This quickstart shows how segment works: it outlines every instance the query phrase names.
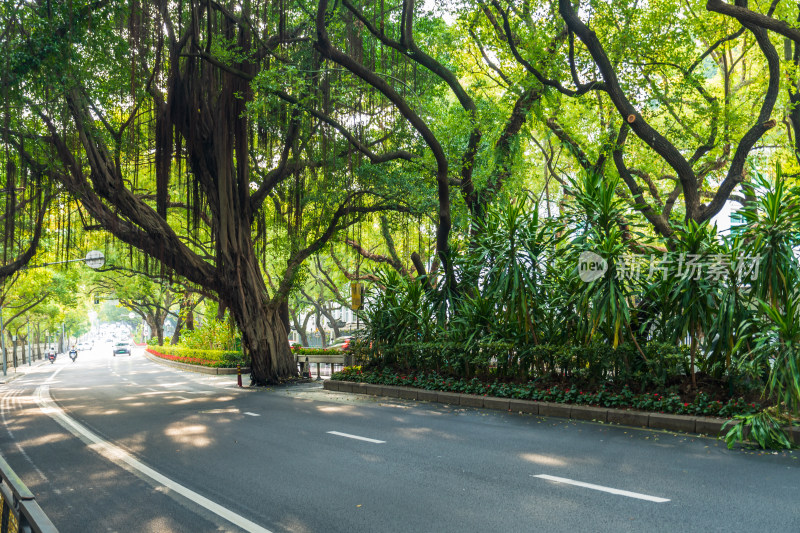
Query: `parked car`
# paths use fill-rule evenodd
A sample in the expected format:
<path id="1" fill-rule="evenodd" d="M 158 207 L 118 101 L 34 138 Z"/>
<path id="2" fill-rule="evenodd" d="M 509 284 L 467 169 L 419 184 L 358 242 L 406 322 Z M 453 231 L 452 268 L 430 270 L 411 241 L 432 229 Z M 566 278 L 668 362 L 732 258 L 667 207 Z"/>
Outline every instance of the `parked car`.
<path id="1" fill-rule="evenodd" d="M 116 342 L 113 347 L 113 356 L 120 355 L 132 355 L 131 346 L 128 342 Z"/>

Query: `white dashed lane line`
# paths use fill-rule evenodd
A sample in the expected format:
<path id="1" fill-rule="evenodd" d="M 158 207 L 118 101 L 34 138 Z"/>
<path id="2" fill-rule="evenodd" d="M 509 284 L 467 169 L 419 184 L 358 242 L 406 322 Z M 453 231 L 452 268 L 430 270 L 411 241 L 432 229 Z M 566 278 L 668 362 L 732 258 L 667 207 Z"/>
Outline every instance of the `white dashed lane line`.
<path id="1" fill-rule="evenodd" d="M 343 437 L 372 443 L 379 444 L 385 443 L 386 441 L 369 438 L 335 431 L 329 431 L 326 433 L 330 434 Z"/>
<path id="2" fill-rule="evenodd" d="M 534 477 L 558 483 L 567 484 L 580 487 L 638 499 L 659 503 L 669 502 L 669 499 L 618 489 L 583 482 L 544 474 L 532 475 Z"/>

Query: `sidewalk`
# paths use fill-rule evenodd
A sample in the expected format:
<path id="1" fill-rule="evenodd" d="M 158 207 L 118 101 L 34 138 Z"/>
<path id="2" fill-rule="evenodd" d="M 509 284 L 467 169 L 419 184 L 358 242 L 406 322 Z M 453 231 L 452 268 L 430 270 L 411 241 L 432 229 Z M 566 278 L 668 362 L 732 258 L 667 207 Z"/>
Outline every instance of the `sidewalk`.
<path id="1" fill-rule="evenodd" d="M 7 368 L 7 375 L 3 377 L 1 367 L 0 370 L 0 384 L 7 384 L 19 378 L 36 369 L 40 366 L 50 362 L 46 359 L 41 360 L 34 360 L 30 366 L 27 362 L 23 365 L 20 365 L 15 368 L 13 365 L 9 364 Z"/>

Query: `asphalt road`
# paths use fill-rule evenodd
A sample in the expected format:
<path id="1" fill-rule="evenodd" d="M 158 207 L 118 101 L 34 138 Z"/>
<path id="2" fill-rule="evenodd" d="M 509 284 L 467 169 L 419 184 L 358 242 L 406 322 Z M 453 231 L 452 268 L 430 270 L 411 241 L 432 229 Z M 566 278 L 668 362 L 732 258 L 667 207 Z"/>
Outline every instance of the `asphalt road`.
<path id="1" fill-rule="evenodd" d="M 694 436 L 448 406 L 381 399 L 324 391 L 317 384 L 263 390 L 237 389 L 234 376 L 210 377 L 177 371 L 146 360 L 137 349 L 132 357 L 111 357 L 110 346 L 81 354 L 75 364 L 63 356 L 0 388 L 0 451 L 30 489 L 61 532 L 190 532 L 235 531 L 357 532 L 700 531 L 800 531 L 800 454 L 728 450 L 721 441 Z"/>

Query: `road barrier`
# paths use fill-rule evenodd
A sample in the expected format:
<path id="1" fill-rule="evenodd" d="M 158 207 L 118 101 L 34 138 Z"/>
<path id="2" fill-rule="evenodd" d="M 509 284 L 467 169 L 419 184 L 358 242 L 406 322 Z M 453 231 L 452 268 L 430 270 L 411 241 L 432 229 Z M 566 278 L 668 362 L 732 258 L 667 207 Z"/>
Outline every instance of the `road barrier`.
<path id="1" fill-rule="evenodd" d="M 2 510 L 0 522 L 0 533 L 58 533 L 57 529 L 52 523 L 35 500 L 33 493 L 28 489 L 4 459 L 0 456 L 0 506 Z"/>
<path id="2" fill-rule="evenodd" d="M 337 365 L 347 366 L 352 365 L 352 355 L 343 352 L 340 354 L 325 354 L 315 355 L 295 354 L 296 361 L 300 369 L 301 375 L 307 375 L 311 377 L 310 365 L 316 363 L 316 377 L 320 379 L 320 364 L 327 364 L 331 365 L 331 374 L 333 371 L 333 365 Z"/>

